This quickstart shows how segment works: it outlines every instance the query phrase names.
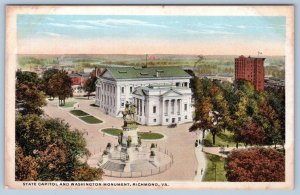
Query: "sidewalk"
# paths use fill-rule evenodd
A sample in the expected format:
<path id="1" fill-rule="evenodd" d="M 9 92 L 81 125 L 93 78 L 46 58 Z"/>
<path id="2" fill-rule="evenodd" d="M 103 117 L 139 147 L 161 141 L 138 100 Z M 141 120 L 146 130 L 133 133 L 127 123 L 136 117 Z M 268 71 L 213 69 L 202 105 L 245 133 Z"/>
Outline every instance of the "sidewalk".
<path id="1" fill-rule="evenodd" d="M 207 161 L 205 155 L 205 154 L 202 150 L 203 147 L 202 144 L 199 144 L 195 149 L 196 158 L 198 162 L 197 172 L 195 177 L 194 179 L 195 181 L 199 181 L 201 182 L 207 165 Z M 198 136 L 198 140 L 201 139 L 202 141 L 202 132 L 200 132 L 200 134 Z"/>
<path id="2" fill-rule="evenodd" d="M 212 155 L 216 155 L 226 158 L 227 156 L 227 155 L 223 153 L 220 153 L 221 149 L 221 147 L 203 147 L 203 151 L 207 153 L 214 154 Z M 229 152 L 233 150 L 246 149 L 248 149 L 252 147 L 258 147 L 256 146 L 246 146 L 248 147 L 242 146 L 237 147 L 239 148 L 233 147 L 224 147 L 224 152 Z M 271 148 L 275 148 L 274 144 L 269 146 L 258 146 L 260 147 Z M 277 149 L 282 147 L 281 145 L 277 145 Z"/>

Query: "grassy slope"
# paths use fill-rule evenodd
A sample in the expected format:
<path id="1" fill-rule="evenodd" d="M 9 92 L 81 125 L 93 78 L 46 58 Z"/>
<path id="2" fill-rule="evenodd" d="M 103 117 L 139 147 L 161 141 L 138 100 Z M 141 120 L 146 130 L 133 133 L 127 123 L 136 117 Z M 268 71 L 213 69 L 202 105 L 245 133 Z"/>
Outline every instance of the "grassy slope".
<path id="1" fill-rule="evenodd" d="M 224 133 L 224 131 L 218 135 L 216 135 L 216 141 L 215 145 L 211 144 L 213 143 L 212 134 L 207 132 L 206 131 L 205 144 L 207 146 L 218 146 L 218 147 L 222 145 L 226 147 L 227 145 L 235 147 L 236 145 L 235 141 L 234 140 L 234 134 L 231 132 L 226 130 Z M 242 146 L 242 144 L 238 144 L 241 146 Z"/>
<path id="2" fill-rule="evenodd" d="M 225 159 L 216 155 L 214 155 L 206 153 L 207 164 L 207 168 L 205 172 L 203 177 L 203 181 L 226 181 L 226 175 L 225 177 L 226 172 L 224 168 Z M 216 178 L 215 175 L 215 169 L 216 171 Z M 216 170 L 215 168 L 216 166 Z"/>

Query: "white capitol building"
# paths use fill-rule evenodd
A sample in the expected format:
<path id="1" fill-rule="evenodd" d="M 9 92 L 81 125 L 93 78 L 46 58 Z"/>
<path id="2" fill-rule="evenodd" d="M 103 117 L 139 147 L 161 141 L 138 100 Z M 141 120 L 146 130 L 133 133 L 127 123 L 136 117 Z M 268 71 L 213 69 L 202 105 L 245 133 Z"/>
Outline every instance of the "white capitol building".
<path id="1" fill-rule="evenodd" d="M 145 68 L 137 67 L 109 67 L 102 73 L 97 82 L 96 89 L 96 103 L 103 111 L 112 116 L 118 117 L 122 116 L 121 112 L 125 109 L 126 102 L 133 102 L 136 106 L 136 112 L 135 121 L 143 125 L 167 125 L 173 123 L 183 123 L 192 121 L 192 105 L 191 101 L 192 97 L 192 93 L 190 87 L 190 80 L 191 76 L 179 67 L 149 67 Z"/>

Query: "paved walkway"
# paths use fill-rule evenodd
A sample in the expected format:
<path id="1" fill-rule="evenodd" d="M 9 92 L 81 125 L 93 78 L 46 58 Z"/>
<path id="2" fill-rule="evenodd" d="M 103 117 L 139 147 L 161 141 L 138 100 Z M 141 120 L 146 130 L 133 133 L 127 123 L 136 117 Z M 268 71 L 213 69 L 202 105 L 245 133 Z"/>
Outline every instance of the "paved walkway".
<path id="1" fill-rule="evenodd" d="M 233 147 L 224 147 L 224 149 L 223 151 L 226 153 L 223 153 L 219 151 L 221 151 L 221 147 L 203 147 L 203 151 L 207 153 L 210 153 L 211 154 L 220 156 L 226 158 L 227 156 L 228 155 L 224 154 L 229 152 L 233 150 L 246 149 L 253 147 L 258 147 L 256 146 L 246 146 L 248 147 L 242 146 L 237 147 L 239 148 Z M 271 148 L 275 148 L 275 146 L 273 145 L 271 146 L 262 146 L 260 147 Z M 282 146 L 277 145 L 277 149 L 282 148 Z"/>
<path id="2" fill-rule="evenodd" d="M 198 166 L 196 175 L 194 179 L 195 181 L 199 181 L 201 182 L 207 165 L 207 161 L 205 155 L 204 151 L 203 153 L 203 148 L 202 144 L 198 144 L 197 148 L 196 146 L 195 148 L 195 152 L 198 163 Z M 203 144 L 202 139 L 202 131 L 200 131 L 200 134 L 198 136 L 198 140 L 202 140 L 201 141 Z"/>
<path id="3" fill-rule="evenodd" d="M 190 133 L 188 130 L 192 123 L 179 124 L 176 128 L 169 128 L 165 126 L 139 126 L 137 131 L 146 132 L 150 131 L 164 134 L 167 138 L 165 139 L 142 142 L 149 145 L 149 148 L 151 143 L 156 143 L 161 148 L 166 148 L 169 152 L 173 154 L 174 163 L 168 170 L 160 174 L 156 175 L 139 178 L 139 181 L 193 181 L 195 176 L 195 171 L 197 168 L 197 161 L 195 153 L 195 148 L 194 144 L 197 137 L 196 133 Z M 94 100 L 85 98 L 70 98 L 66 100 L 78 102 L 80 111 L 82 110 L 104 121 L 102 124 L 90 125 L 83 122 L 68 112 L 75 108 L 60 108 L 57 106 L 58 100 L 48 101 L 48 105 L 43 108 L 46 114 L 54 118 L 62 118 L 71 126 L 71 130 L 75 128 L 84 133 L 88 149 L 92 155 L 90 161 L 96 160 L 97 156 L 102 153 L 108 142 L 110 142 L 113 146 L 117 144 L 117 137 L 108 136 L 98 131 L 99 129 L 115 127 L 113 128 L 120 128 L 123 124 L 122 118 L 117 118 L 107 115 L 97 107 L 89 106 L 94 103 Z M 119 180 L 119 178 L 105 177 L 104 175 L 103 179 L 108 181 Z M 131 180 L 136 180 L 133 178 L 122 178 L 122 181 Z"/>

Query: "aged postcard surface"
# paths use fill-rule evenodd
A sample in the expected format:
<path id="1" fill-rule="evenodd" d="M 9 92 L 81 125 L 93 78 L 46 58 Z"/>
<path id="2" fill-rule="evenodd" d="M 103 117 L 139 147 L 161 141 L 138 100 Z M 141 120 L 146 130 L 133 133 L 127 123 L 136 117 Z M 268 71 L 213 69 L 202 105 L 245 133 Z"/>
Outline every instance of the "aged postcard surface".
<path id="1" fill-rule="evenodd" d="M 265 6 L 198 6 L 6 6 L 5 144 L 5 178 L 7 188 L 28 189 L 292 189 L 294 181 L 294 7 L 289 5 Z"/>

